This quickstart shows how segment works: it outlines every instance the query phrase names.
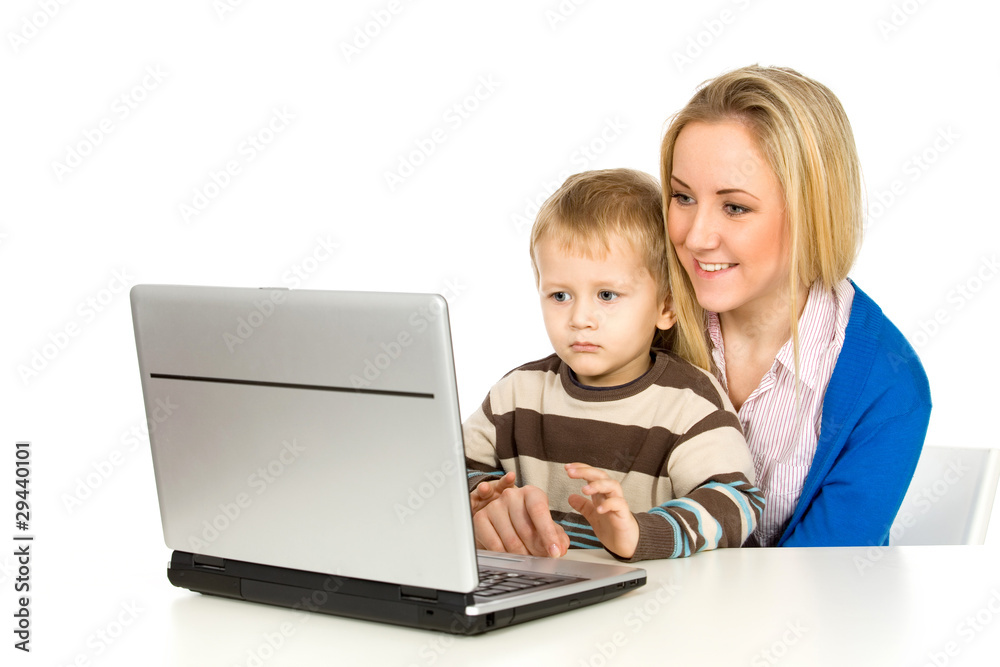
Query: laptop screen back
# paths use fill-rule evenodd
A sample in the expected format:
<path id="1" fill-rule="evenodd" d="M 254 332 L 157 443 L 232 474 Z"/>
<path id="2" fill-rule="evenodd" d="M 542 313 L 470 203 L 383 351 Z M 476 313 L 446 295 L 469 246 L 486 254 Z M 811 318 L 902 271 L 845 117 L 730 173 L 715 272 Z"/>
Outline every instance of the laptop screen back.
<path id="1" fill-rule="evenodd" d="M 466 593 L 476 585 L 476 561 L 467 490 L 459 411 L 446 302 L 437 295 L 140 285 L 131 291 L 134 326 L 165 542 L 171 549 L 283 567 Z"/>

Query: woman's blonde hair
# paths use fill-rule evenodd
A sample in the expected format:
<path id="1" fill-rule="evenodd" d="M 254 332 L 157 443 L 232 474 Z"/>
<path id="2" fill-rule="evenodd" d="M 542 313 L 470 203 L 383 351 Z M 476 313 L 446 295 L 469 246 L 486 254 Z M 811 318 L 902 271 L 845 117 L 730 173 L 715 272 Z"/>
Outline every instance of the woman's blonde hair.
<path id="1" fill-rule="evenodd" d="M 845 278 L 854 262 L 860 246 L 863 229 L 861 170 L 850 123 L 839 100 L 827 87 L 790 69 L 753 65 L 728 72 L 703 84 L 684 108 L 670 119 L 661 147 L 661 179 L 666 217 L 673 192 L 671 182 L 674 146 L 681 131 L 688 123 L 736 121 L 742 123 L 752 136 L 760 154 L 776 176 L 783 190 L 790 245 L 790 323 L 797 367 L 798 341 L 799 285 L 811 286 L 818 279 L 829 288 Z M 675 347 L 678 353 L 702 368 L 711 367 L 704 311 L 698 303 L 690 280 L 672 245 L 668 243 L 667 263 L 677 321 Z"/>

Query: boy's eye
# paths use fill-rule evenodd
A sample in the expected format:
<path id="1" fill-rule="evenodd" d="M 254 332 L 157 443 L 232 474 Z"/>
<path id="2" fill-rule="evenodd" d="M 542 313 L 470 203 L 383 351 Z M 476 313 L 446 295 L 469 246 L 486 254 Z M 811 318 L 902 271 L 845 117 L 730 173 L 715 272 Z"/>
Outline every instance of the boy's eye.
<path id="1" fill-rule="evenodd" d="M 601 301 L 610 302 L 615 300 L 619 295 L 615 292 L 610 290 L 603 290 L 598 292 L 598 296 Z"/>
<path id="2" fill-rule="evenodd" d="M 569 300 L 569 295 L 565 292 L 556 292 L 551 295 L 551 298 L 555 301 L 561 303 Z"/>

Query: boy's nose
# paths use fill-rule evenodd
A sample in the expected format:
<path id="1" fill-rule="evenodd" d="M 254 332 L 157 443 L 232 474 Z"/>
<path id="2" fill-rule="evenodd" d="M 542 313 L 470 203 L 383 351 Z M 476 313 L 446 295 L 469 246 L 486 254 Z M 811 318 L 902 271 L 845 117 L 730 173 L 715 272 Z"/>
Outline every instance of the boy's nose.
<path id="1" fill-rule="evenodd" d="M 597 321 L 593 308 L 588 304 L 577 301 L 571 312 L 570 319 L 570 324 L 571 328 L 576 329 L 595 328 Z"/>

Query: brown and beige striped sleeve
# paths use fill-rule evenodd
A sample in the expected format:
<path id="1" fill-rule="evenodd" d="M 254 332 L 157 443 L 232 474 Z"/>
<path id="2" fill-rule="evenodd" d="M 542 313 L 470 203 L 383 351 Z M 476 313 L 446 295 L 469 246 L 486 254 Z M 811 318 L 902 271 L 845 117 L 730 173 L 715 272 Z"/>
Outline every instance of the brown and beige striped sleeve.
<path id="1" fill-rule="evenodd" d="M 515 469 L 518 485 L 535 485 L 547 493 L 553 515 L 570 536 L 573 547 L 601 547 L 589 524 L 568 505 L 569 494 L 578 493 L 585 482 L 568 478 L 563 464 L 578 461 L 600 468 L 621 484 L 625 498 L 640 524 L 640 547 L 633 559 L 682 556 L 717 547 L 739 546 L 755 527 L 763 501 L 753 486 L 753 464 L 733 408 L 715 378 L 666 352 L 656 351 L 653 366 L 643 377 L 625 386 L 606 389 L 583 387 L 574 380 L 568 368 L 554 355 L 513 370 L 492 388 L 486 400 L 464 426 L 471 490 L 479 481 Z"/>
<path id="2" fill-rule="evenodd" d="M 496 454 L 496 428 L 490 403 L 490 397 L 488 394 L 481 405 L 462 425 L 469 488 L 470 492 L 481 482 L 500 477 L 505 472 L 502 468 Z"/>

